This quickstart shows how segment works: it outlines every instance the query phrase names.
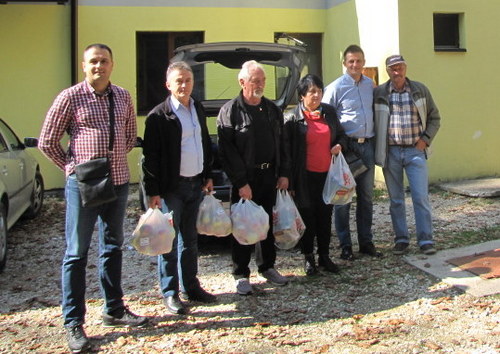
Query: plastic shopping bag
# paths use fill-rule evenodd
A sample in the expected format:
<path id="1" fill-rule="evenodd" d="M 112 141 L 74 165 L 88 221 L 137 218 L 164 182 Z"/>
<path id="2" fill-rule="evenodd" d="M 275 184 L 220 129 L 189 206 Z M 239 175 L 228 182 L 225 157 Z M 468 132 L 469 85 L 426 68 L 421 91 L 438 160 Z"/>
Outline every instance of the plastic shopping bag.
<path id="1" fill-rule="evenodd" d="M 325 183 L 323 191 L 323 199 L 326 204 L 341 205 L 350 203 L 355 192 L 356 183 L 350 169 L 341 152 L 340 151 L 337 157 L 332 156 L 332 160 Z"/>
<path id="2" fill-rule="evenodd" d="M 293 200 L 287 191 L 278 191 L 277 195 L 276 204 L 273 210 L 273 234 L 275 238 L 275 245 L 281 249 L 290 249 L 296 246 L 305 231 L 305 225 Z"/>
<path id="3" fill-rule="evenodd" d="M 231 206 L 231 217 L 233 228 L 232 234 L 238 242 L 243 245 L 249 245 L 254 244 L 267 238 L 267 233 L 269 229 L 269 216 L 262 206 L 260 206 L 251 200 L 240 199 L 240 201 Z"/>
<path id="4" fill-rule="evenodd" d="M 175 230 L 172 224 L 172 212 L 164 214 L 157 208 L 149 208 L 140 218 L 139 222 L 132 235 L 133 236 L 131 243 L 137 251 L 145 255 L 154 256 L 170 252 L 172 248 L 172 244 L 175 237 Z"/>
<path id="5" fill-rule="evenodd" d="M 205 195 L 200 205 L 196 224 L 198 233 L 203 234 L 221 237 L 231 234 L 232 230 L 232 226 L 230 217 L 226 213 L 222 205 L 220 200 L 216 199 L 211 193 Z"/>
<path id="6" fill-rule="evenodd" d="M 287 191 L 278 190 L 276 194 L 276 200 L 275 205 L 273 208 L 273 234 L 279 233 L 285 230 L 291 229 L 295 221 L 295 216 L 294 203 Z"/>

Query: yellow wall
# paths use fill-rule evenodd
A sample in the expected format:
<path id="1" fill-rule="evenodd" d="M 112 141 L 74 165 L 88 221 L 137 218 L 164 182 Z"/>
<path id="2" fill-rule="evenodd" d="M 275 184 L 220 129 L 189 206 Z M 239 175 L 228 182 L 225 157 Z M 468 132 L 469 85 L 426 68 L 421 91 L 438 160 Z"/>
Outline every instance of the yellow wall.
<path id="1" fill-rule="evenodd" d="M 342 55 L 345 48 L 351 44 L 359 44 L 360 40 L 359 34 L 358 21 L 355 1 L 351 0 L 326 10 L 327 16 L 327 22 L 323 46 L 323 80 L 325 85 L 327 85 L 338 77 L 343 74 Z"/>
<path id="2" fill-rule="evenodd" d="M 494 62 L 499 55 L 500 48 L 496 43 L 496 20 L 490 15 L 499 13 L 500 3 L 496 0 L 481 0 L 481 7 L 469 0 L 338 0 L 327 2 L 335 5 L 327 9 L 159 7 L 138 7 L 134 6 L 114 7 L 79 5 L 79 59 L 85 46 L 93 42 L 104 42 L 114 50 L 115 66 L 112 81 L 130 91 L 135 100 L 136 94 L 136 31 L 205 31 L 205 42 L 228 41 L 258 41 L 273 42 L 275 32 L 323 33 L 323 78 L 326 85 L 342 74 L 341 54 L 347 45 L 357 43 L 364 48 L 368 66 L 378 66 L 381 83 L 387 79 L 384 62 L 387 55 L 400 51 L 408 60 L 408 77 L 425 83 L 430 89 L 440 109 L 443 118 L 442 127 L 434 143 L 434 152 L 429 162 L 432 181 L 500 174 L 500 159 L 495 156 L 500 147 L 500 140 L 494 135 L 498 131 L 496 101 L 495 72 L 486 72 L 486 68 L 495 68 Z M 45 115 L 56 94 L 70 85 L 69 5 L 45 5 L 12 4 L 0 5 L 0 44 L 2 51 L 0 58 L 0 75 L 3 83 L 0 96 L 0 115 L 22 136 L 38 136 Z M 432 13 L 437 12 L 465 12 L 465 33 L 466 53 L 438 53 L 433 50 Z M 40 162 L 48 189 L 64 187 L 64 175 L 36 150 L 36 156 Z M 137 163 L 140 149 L 136 149 L 128 156 L 133 181 L 137 181 Z M 138 117 L 139 136 L 143 131 L 144 117 Z"/>
<path id="3" fill-rule="evenodd" d="M 416 1 L 400 0 L 400 43 L 401 51 L 408 63 L 408 77 L 424 83 L 428 86 L 440 110 L 442 121 L 441 128 L 433 144 L 433 154 L 429 161 L 431 180 L 453 180 L 500 174 L 500 152 L 498 96 L 497 63 L 500 52 L 497 36 L 498 32 L 498 15 L 500 11 L 500 3 L 496 0 L 481 0 L 479 5 L 477 1 L 457 0 L 422 0 Z M 465 13 L 464 31 L 466 52 L 435 52 L 433 46 L 433 12 Z"/>
<path id="4" fill-rule="evenodd" d="M 16 132 L 21 139 L 27 136 L 38 136 L 45 115 L 52 101 L 61 89 L 70 85 L 70 36 L 69 7 L 58 5 L 35 6 L 31 5 L 10 5 L 0 5 L 0 76 L 2 84 L 0 91 L 0 115 Z M 48 189 L 63 186 L 65 176 L 36 149 L 30 149 L 40 163 L 42 172 Z"/>
<path id="5" fill-rule="evenodd" d="M 83 49 L 88 44 L 94 42 L 102 42 L 108 44 L 113 50 L 115 65 L 112 80 L 115 84 L 122 86 L 129 90 L 134 98 L 136 97 L 136 58 L 135 35 L 136 31 L 205 31 L 205 42 L 232 41 L 253 41 L 274 42 L 274 32 L 324 32 L 325 20 L 324 11 L 320 10 L 257 9 L 213 8 L 139 7 L 126 7 L 80 6 L 79 11 L 79 48 Z M 137 165 L 139 149 L 135 149 L 130 155 L 129 159 L 133 182 L 137 180 Z M 144 117 L 138 117 L 138 127 L 139 135 L 143 136 L 144 122 Z M 112 18 L 112 27 L 109 23 Z"/>

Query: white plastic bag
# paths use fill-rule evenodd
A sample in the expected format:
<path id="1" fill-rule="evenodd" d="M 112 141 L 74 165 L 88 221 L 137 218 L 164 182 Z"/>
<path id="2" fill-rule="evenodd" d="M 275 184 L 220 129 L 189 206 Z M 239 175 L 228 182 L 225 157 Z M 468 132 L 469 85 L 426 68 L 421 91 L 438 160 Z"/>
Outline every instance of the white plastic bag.
<path id="1" fill-rule="evenodd" d="M 145 255 L 154 256 L 170 252 L 172 248 L 173 239 L 175 238 L 175 230 L 172 224 L 172 212 L 164 214 L 157 208 L 149 208 L 140 218 L 139 222 L 132 235 L 133 236 L 131 243 L 137 251 Z"/>
<path id="2" fill-rule="evenodd" d="M 295 221 L 294 203 L 287 191 L 278 190 L 276 194 L 276 200 L 275 204 L 273 208 L 273 234 L 279 233 L 285 230 L 291 229 Z"/>
<path id="3" fill-rule="evenodd" d="M 355 192 L 356 183 L 350 169 L 341 152 L 340 151 L 337 157 L 332 156 L 332 160 L 323 190 L 323 199 L 326 204 L 342 205 L 350 203 Z"/>
<path id="4" fill-rule="evenodd" d="M 273 209 L 273 234 L 275 238 L 275 245 L 281 249 L 290 249 L 296 246 L 296 245 L 302 236 L 305 230 L 305 225 L 293 200 L 287 191 L 277 191 L 276 205 Z"/>
<path id="5" fill-rule="evenodd" d="M 200 205 L 196 224 L 198 233 L 203 234 L 221 237 L 231 234 L 232 228 L 231 220 L 222 206 L 221 201 L 217 199 L 211 193 L 205 195 Z"/>
<path id="6" fill-rule="evenodd" d="M 236 240 L 243 245 L 249 245 L 254 244 L 267 238 L 267 233 L 269 229 L 269 216 L 262 206 L 260 206 L 251 200 L 240 199 L 240 201 L 231 206 L 231 217 L 233 228 L 232 233 Z"/>

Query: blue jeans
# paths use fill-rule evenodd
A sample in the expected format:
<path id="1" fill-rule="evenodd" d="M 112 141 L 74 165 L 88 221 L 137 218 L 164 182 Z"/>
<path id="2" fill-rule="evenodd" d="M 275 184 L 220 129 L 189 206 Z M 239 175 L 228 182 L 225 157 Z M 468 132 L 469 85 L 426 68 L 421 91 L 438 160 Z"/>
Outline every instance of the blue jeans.
<path id="1" fill-rule="evenodd" d="M 124 307 L 122 298 L 123 294 L 121 286 L 122 253 L 123 235 L 123 225 L 126 209 L 128 194 L 128 184 L 115 186 L 117 197 L 115 201 L 96 207 L 82 207 L 78 184 L 75 175 L 71 175 L 67 178 L 65 191 L 66 203 L 66 250 L 62 266 L 62 305 L 65 327 L 71 327 L 83 324 L 86 311 L 85 302 L 86 278 L 86 268 L 89 248 L 96 221 L 98 221 L 99 255 L 99 275 L 101 290 L 105 299 L 104 312 L 109 313 Z"/>
<path id="2" fill-rule="evenodd" d="M 169 253 L 158 256 L 158 270 L 160 285 L 160 289 L 164 297 L 172 296 L 178 294 L 179 288 L 183 292 L 189 292 L 200 288 L 200 284 L 197 277 L 198 269 L 198 234 L 196 228 L 196 222 L 198 211 L 202 198 L 201 185 L 202 181 L 200 177 L 192 181 L 181 180 L 176 191 L 168 193 L 164 198 L 164 203 L 163 212 L 173 211 L 173 219 L 176 236 L 173 241 L 172 249 Z"/>
<path id="3" fill-rule="evenodd" d="M 360 246 L 372 243 L 373 236 L 372 232 L 373 210 L 373 204 L 372 200 L 373 196 L 374 178 L 375 167 L 374 166 L 374 143 L 372 138 L 363 144 L 352 142 L 350 148 L 356 149 L 360 154 L 365 164 L 369 169 L 355 178 L 356 186 L 356 219 L 358 242 Z M 351 203 L 335 206 L 335 227 L 341 248 L 348 247 L 352 247 L 350 228 L 350 213 Z"/>
<path id="4" fill-rule="evenodd" d="M 432 217 L 430 204 L 428 196 L 428 171 L 425 151 L 419 150 L 413 147 L 389 146 L 387 165 L 383 168 L 383 172 L 390 199 L 390 212 L 395 235 L 395 242 L 409 243 L 409 235 L 406 217 L 405 201 L 404 178 L 404 172 L 406 174 L 409 184 L 415 216 L 417 241 L 420 247 L 426 244 L 433 244 L 432 233 Z"/>

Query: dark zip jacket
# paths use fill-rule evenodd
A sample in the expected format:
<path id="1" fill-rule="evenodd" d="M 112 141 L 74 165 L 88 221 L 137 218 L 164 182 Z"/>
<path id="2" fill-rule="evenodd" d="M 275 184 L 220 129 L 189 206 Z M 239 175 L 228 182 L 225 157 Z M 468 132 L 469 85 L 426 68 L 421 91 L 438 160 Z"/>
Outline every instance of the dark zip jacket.
<path id="1" fill-rule="evenodd" d="M 143 153 L 144 157 L 142 165 L 146 195 L 151 196 L 159 195 L 164 197 L 167 192 L 175 191 L 178 187 L 180 172 L 182 131 L 182 126 L 179 119 L 172 110 L 170 104 L 171 100 L 170 95 L 165 101 L 158 105 L 146 117 L 143 147 Z M 206 122 L 206 116 L 200 102 L 194 101 L 194 104 L 201 129 L 204 160 L 204 164 L 202 174 L 203 179 L 211 178 L 212 154 L 211 142 Z"/>
<path id="2" fill-rule="evenodd" d="M 247 184 L 253 179 L 255 168 L 255 144 L 258 143 L 258 136 L 256 136 L 252 122 L 252 118 L 246 109 L 241 91 L 239 96 L 227 102 L 221 109 L 218 116 L 217 121 L 219 152 L 220 161 L 224 170 L 234 187 L 239 189 Z M 282 149 L 281 134 L 283 126 L 283 115 L 280 109 L 271 101 L 262 96 L 262 103 L 267 111 L 269 121 L 273 134 L 276 151 L 275 160 L 272 167 L 274 170 L 276 177 L 288 177 L 289 173 L 289 161 L 283 153 Z"/>

